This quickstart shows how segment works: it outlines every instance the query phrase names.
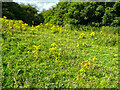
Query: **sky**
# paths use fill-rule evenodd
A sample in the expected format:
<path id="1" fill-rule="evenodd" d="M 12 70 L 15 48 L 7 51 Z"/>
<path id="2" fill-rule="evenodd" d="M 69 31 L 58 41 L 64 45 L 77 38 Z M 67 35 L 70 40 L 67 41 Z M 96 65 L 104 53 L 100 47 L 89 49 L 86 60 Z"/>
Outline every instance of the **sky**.
<path id="1" fill-rule="evenodd" d="M 28 4 L 37 6 L 37 9 L 40 11 L 38 13 L 42 11 L 43 9 L 47 10 L 57 5 L 59 1 L 60 0 L 13 0 L 13 2 L 16 2 L 20 4 L 21 3 L 25 4 L 26 6 Z"/>

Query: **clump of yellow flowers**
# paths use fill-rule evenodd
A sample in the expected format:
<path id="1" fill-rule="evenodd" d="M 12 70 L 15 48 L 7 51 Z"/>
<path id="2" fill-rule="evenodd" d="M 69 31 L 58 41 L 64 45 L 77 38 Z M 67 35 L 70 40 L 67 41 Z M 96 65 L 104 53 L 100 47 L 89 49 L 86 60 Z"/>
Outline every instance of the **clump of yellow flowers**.
<path id="1" fill-rule="evenodd" d="M 56 50 L 57 44 L 55 43 L 53 43 L 50 45 L 53 47 L 48 49 L 50 50 Z"/>
<path id="2" fill-rule="evenodd" d="M 45 26 L 48 26 L 48 23 L 46 23 Z"/>
<path id="3" fill-rule="evenodd" d="M 85 34 L 83 33 L 81 33 L 79 37 L 80 38 L 85 38 Z"/>
<path id="4" fill-rule="evenodd" d="M 90 61 L 86 60 L 88 61 L 83 61 L 85 62 L 81 63 L 81 66 L 87 69 L 88 69 L 89 64 L 90 66 Z"/>
<path id="5" fill-rule="evenodd" d="M 2 17 L 5 19 L 8 17 L 4 16 Z"/>
<path id="6" fill-rule="evenodd" d="M 34 50 L 32 51 L 35 55 L 36 59 L 38 55 L 38 51 L 40 48 L 40 44 L 39 46 L 35 46 L 34 44 L 33 48 L 34 46 Z"/>
<path id="7" fill-rule="evenodd" d="M 34 46 L 36 45 L 32 46 L 37 50 L 40 48 L 40 44 L 39 46 Z"/>
<path id="8" fill-rule="evenodd" d="M 56 50 L 56 47 L 51 47 L 53 48 L 49 48 L 49 50 Z"/>
<path id="9" fill-rule="evenodd" d="M 95 37 L 95 33 L 93 31 L 90 35 L 93 37 L 94 35 Z"/>
<path id="10" fill-rule="evenodd" d="M 78 80 L 86 76 L 87 70 L 89 70 L 94 69 L 95 65 L 95 60 L 98 58 L 94 57 L 92 59 L 93 63 L 92 67 L 94 68 L 91 68 L 91 59 L 89 58 L 88 60 L 84 61 L 83 62 L 82 64 L 81 62 L 81 66 L 82 66 L 77 76 L 77 80 Z"/>
<path id="11" fill-rule="evenodd" d="M 57 46 L 57 44 L 56 43 L 52 43 L 51 46 Z"/>

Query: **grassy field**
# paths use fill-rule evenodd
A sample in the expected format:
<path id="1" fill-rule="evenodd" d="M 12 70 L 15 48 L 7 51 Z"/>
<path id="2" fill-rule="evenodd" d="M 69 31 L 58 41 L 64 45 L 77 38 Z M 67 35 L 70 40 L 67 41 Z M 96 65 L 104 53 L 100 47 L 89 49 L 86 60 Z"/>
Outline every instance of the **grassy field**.
<path id="1" fill-rule="evenodd" d="M 120 28 L 120 27 L 104 27 L 100 28 L 90 27 L 86 28 L 85 26 L 77 29 L 72 29 L 72 30 L 68 27 L 57 26 L 49 24 L 44 24 L 46 25 L 41 24 L 35 27 L 33 26 L 29 26 L 21 21 L 17 21 L 9 20 L 5 17 L 2 20 L 2 59 L 3 69 L 2 67 L 3 88 L 39 88 L 95 88 L 118 88 L 118 32 L 117 32 Z"/>

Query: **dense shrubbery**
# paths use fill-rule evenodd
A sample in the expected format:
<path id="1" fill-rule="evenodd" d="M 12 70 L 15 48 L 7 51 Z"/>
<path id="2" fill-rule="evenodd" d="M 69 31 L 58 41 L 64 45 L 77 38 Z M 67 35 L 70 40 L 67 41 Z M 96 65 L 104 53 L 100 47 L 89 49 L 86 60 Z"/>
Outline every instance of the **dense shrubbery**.
<path id="1" fill-rule="evenodd" d="M 41 13 L 44 17 L 45 19 L 44 23 L 50 22 L 50 23 L 54 24 L 63 25 L 68 24 L 77 25 L 81 24 L 79 25 L 88 25 L 97 26 L 101 26 L 105 25 L 106 26 L 111 26 L 109 25 L 115 26 L 120 25 L 120 15 L 119 11 L 120 13 L 119 7 L 120 9 L 120 2 L 108 2 L 110 3 L 106 2 L 71 2 L 73 3 L 65 2 L 59 2 L 57 6 L 56 7 L 51 9 L 51 10 L 44 11 Z"/>

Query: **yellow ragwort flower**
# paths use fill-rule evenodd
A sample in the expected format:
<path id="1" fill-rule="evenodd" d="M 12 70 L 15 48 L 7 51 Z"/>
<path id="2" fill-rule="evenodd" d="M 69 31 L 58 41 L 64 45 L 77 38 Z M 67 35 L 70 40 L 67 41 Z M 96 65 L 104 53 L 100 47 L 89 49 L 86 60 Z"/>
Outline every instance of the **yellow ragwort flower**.
<path id="1" fill-rule="evenodd" d="M 80 38 L 84 38 L 85 34 L 83 33 L 81 33 L 79 37 Z"/>
<path id="2" fill-rule="evenodd" d="M 33 47 L 38 50 L 40 47 L 40 46 L 41 45 L 37 46 L 34 45 Z"/>
<path id="3" fill-rule="evenodd" d="M 115 54 L 114 53 L 114 57 L 117 57 L 119 55 Z"/>
<path id="4" fill-rule="evenodd" d="M 52 42 L 51 46 L 57 46 L 57 44 L 53 43 Z"/>
<path id="5" fill-rule="evenodd" d="M 27 51 L 28 54 L 31 52 Z"/>
<path id="6" fill-rule="evenodd" d="M 86 46 L 86 43 L 82 43 L 83 46 Z"/>
<path id="7" fill-rule="evenodd" d="M 95 34 L 93 31 L 90 35 L 93 37 Z"/>
<path id="8" fill-rule="evenodd" d="M 31 51 L 34 53 L 35 53 L 35 51 Z"/>
<path id="9" fill-rule="evenodd" d="M 77 44 L 77 47 L 79 47 L 79 44 Z"/>
<path id="10" fill-rule="evenodd" d="M 75 34 L 77 32 L 75 29 Z"/>
<path id="11" fill-rule="evenodd" d="M 53 47 L 48 49 L 51 50 L 56 50 L 56 46 L 55 48 Z"/>
<path id="12" fill-rule="evenodd" d="M 8 17 L 4 16 L 2 17 L 5 19 Z"/>
<path id="13" fill-rule="evenodd" d="M 93 61 L 98 58 L 94 57 L 93 60 Z"/>

